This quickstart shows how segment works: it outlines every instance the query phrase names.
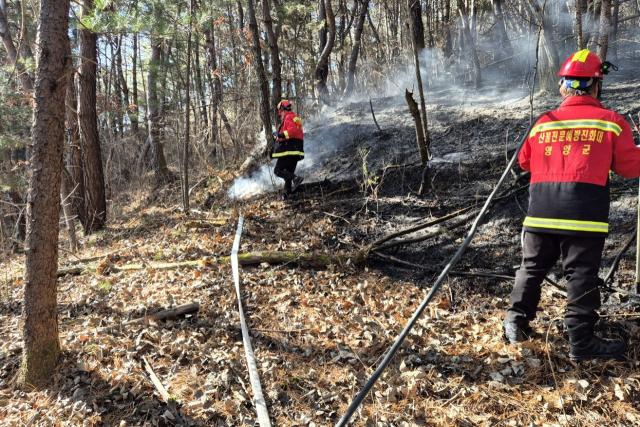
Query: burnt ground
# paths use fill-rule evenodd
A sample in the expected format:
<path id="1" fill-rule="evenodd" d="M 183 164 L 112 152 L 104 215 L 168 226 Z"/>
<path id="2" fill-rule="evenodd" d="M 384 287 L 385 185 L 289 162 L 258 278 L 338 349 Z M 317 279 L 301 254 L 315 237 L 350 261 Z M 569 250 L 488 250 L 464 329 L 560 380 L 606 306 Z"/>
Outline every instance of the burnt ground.
<path id="1" fill-rule="evenodd" d="M 352 261 L 365 246 L 390 233 L 473 206 L 480 207 L 493 188 L 529 124 L 529 103 L 527 90 L 513 91 L 513 83 L 479 91 L 432 87 L 427 102 L 434 158 L 429 165 L 429 190 L 424 196 L 417 196 L 423 168 L 418 162 L 413 126 L 402 96 L 372 99 L 381 132 L 373 122 L 368 100 L 325 111 L 319 119 L 305 122 L 308 157 L 300 166 L 307 182 L 291 200 L 280 202 L 276 191 L 246 200 L 229 201 L 226 194 L 232 180 L 222 175 L 193 194 L 197 211 L 188 217 L 180 210 L 178 184 L 152 194 L 134 187 L 112 202 L 112 219 L 104 233 L 82 238 L 82 251 L 75 256 L 64 253 L 61 266 L 82 264 L 97 256 L 98 270 L 59 278 L 60 335 L 64 354 L 51 384 L 39 391 L 23 392 L 14 388 L 21 347 L 19 330 L 22 292 L 20 280 L 12 280 L 22 262 L 19 256 L 4 257 L 0 322 L 0 424 L 133 426 L 142 425 L 257 425 L 245 360 L 230 266 L 214 260 L 230 253 L 239 213 L 246 217 L 240 252 L 271 251 L 342 255 Z M 450 275 L 352 421 L 358 426 L 529 426 L 640 425 L 640 378 L 638 371 L 640 300 L 634 295 L 635 243 L 623 257 L 612 284 L 619 290 L 603 290 L 602 329 L 606 334 L 627 337 L 631 346 L 624 360 L 576 364 L 567 359 L 568 345 L 561 326 L 565 297 L 552 286 L 545 285 L 533 339 L 515 349 L 501 339 L 500 325 L 512 283 L 505 278 Z M 404 237 L 434 236 L 372 254 L 366 263 L 334 262 L 324 268 L 305 268 L 294 262 L 281 265 L 264 263 L 242 269 L 243 302 L 271 421 L 276 426 L 334 426 L 389 349 L 466 235 L 476 210 Z M 512 277 L 520 259 L 520 228 L 528 205 L 527 175 L 517 167 L 502 187 L 507 196 L 492 205 L 471 245 L 454 269 L 461 273 L 489 273 Z M 612 178 L 611 233 L 607 241 L 601 274 L 602 278 L 636 227 L 638 181 Z M 623 70 L 608 80 L 603 104 L 625 115 L 640 111 L 639 77 Z M 153 320 L 154 311 L 199 301 L 199 314 L 165 321 Z M 178 406 L 172 412 L 149 379 L 143 360 L 148 360 Z M 534 116 L 559 104 L 559 95 L 542 93 L 534 98 Z M 155 269 L 156 262 L 210 261 L 199 269 Z M 199 229 L 186 226 L 195 218 L 217 218 L 220 222 Z M 143 263 L 143 270 L 115 271 L 112 267 Z M 557 267 L 549 277 L 563 285 L 562 273 Z M 146 319 L 140 324 L 108 328 L 137 318 Z"/>

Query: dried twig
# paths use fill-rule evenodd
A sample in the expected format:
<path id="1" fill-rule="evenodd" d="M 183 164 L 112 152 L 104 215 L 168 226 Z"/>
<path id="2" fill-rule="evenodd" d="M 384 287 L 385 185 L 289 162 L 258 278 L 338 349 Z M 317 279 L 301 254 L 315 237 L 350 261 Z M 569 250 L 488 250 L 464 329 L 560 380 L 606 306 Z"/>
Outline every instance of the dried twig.
<path id="1" fill-rule="evenodd" d="M 168 392 L 160 380 L 155 373 L 152 367 L 147 358 L 143 354 L 142 358 L 144 362 L 145 368 L 149 375 L 152 382 L 156 389 L 160 394 L 163 400 L 167 403 L 168 407 L 172 414 L 178 421 L 182 422 L 181 418 L 176 408 L 176 398 L 168 393 Z"/>
<path id="2" fill-rule="evenodd" d="M 382 132 L 382 130 L 379 125 L 377 121 L 375 116 L 373 107 L 371 98 L 369 99 L 371 111 L 374 123 L 375 123 L 379 131 Z"/>

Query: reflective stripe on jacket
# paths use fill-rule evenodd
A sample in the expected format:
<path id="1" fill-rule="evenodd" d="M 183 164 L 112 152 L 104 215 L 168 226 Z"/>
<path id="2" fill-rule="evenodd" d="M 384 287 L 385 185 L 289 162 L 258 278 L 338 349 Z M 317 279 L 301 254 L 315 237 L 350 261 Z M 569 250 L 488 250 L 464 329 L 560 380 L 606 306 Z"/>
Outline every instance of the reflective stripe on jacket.
<path id="1" fill-rule="evenodd" d="M 278 131 L 278 134 L 284 136 L 284 138 L 277 137 L 276 144 L 272 157 L 277 158 L 287 156 L 297 156 L 301 161 L 304 157 L 304 150 L 302 121 L 293 111 L 288 111 L 284 113 L 283 122 Z"/>
<path id="2" fill-rule="evenodd" d="M 543 115 L 532 129 L 518 159 L 522 168 L 531 172 L 531 180 L 529 209 L 523 225 L 526 230 L 562 234 L 581 235 L 608 234 L 609 194 L 609 171 L 612 170 L 622 177 L 630 178 L 640 176 L 640 149 L 635 146 L 630 126 L 622 116 L 604 108 L 600 102 L 590 95 L 566 97 L 558 109 Z"/>

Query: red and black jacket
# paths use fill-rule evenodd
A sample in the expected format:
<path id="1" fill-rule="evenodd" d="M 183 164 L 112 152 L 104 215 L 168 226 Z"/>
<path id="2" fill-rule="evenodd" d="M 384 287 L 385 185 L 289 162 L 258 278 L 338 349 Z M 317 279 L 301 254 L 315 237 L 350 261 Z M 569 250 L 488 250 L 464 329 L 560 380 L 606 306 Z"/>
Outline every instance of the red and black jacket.
<path id="1" fill-rule="evenodd" d="M 303 131 L 302 122 L 298 115 L 291 111 L 286 111 L 284 114 L 283 121 L 278 131 L 278 135 L 272 157 L 277 158 L 288 156 L 296 156 L 298 160 L 302 160 L 304 157 Z"/>
<path id="2" fill-rule="evenodd" d="M 631 128 L 625 119 L 618 113 L 605 109 L 599 101 L 588 95 L 566 97 L 559 108 L 542 116 L 533 127 L 519 155 L 519 162 L 523 169 L 531 172 L 530 200 L 528 212 L 524 222 L 524 230 L 531 231 L 575 235 L 608 235 L 609 196 L 609 171 L 612 170 L 622 177 L 631 178 L 640 176 L 640 149 L 635 146 Z"/>

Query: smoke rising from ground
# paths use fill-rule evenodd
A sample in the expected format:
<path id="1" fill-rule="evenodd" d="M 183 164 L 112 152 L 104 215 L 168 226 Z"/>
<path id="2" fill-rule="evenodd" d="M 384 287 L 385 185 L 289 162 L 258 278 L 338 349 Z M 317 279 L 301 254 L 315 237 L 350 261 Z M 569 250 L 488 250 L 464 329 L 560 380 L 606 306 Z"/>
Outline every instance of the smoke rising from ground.
<path id="1" fill-rule="evenodd" d="M 531 25 L 529 34 L 520 35 L 508 27 L 509 41 L 513 54 L 507 53 L 500 44 L 501 40 L 490 15 L 479 16 L 477 37 L 475 44 L 482 66 L 482 89 L 475 89 L 473 61 L 468 51 L 458 52 L 450 58 L 444 58 L 441 49 L 423 49 L 420 54 L 421 74 L 427 107 L 431 115 L 438 106 L 455 107 L 463 114 L 481 105 L 493 106 L 501 104 L 503 108 L 510 108 L 511 102 L 527 97 L 532 90 L 538 29 L 536 25 Z M 335 159 L 345 155 L 353 156 L 358 147 L 354 140 L 358 139 L 359 127 L 373 125 L 368 100 L 373 100 L 376 115 L 383 128 L 409 116 L 404 95 L 406 89 L 414 92 L 414 99 L 419 101 L 413 60 L 406 56 L 403 64 L 383 65 L 373 59 L 361 60 L 358 66 L 359 80 L 366 80 L 365 87 L 355 91 L 348 97 L 336 95 L 312 118 L 302 116 L 305 133 L 305 159 L 299 163 L 296 173 L 304 176 L 307 183 L 328 177 L 327 171 L 338 174 L 341 166 Z M 548 0 L 546 10 L 547 16 L 556 32 L 554 41 L 560 65 L 570 53 L 577 51 L 576 41 L 572 34 L 575 23 L 574 11 L 558 0 Z M 238 178 L 229 192 L 231 198 L 242 198 L 282 189 L 283 180 L 273 176 L 273 160 L 270 165 L 262 167 L 249 178 Z M 599 23 L 583 14 L 583 34 L 588 49 L 595 50 Z M 628 26 L 623 29 L 627 37 L 637 34 L 638 30 Z M 394 163 L 401 164 L 402 150 L 398 146 Z M 622 52 L 629 47 L 618 41 L 618 51 Z M 361 125 L 350 116 L 348 121 L 344 116 L 358 114 Z M 357 174 L 362 165 L 352 165 L 352 174 Z M 318 105 L 306 105 L 306 111 L 318 110 Z M 362 134 L 370 138 L 373 134 L 368 127 Z M 539 54 L 544 55 L 545 48 L 541 45 Z M 259 138 L 264 147 L 264 133 Z M 408 138 L 412 138 L 410 130 L 406 129 Z M 522 115 L 529 113 L 523 109 Z"/>

